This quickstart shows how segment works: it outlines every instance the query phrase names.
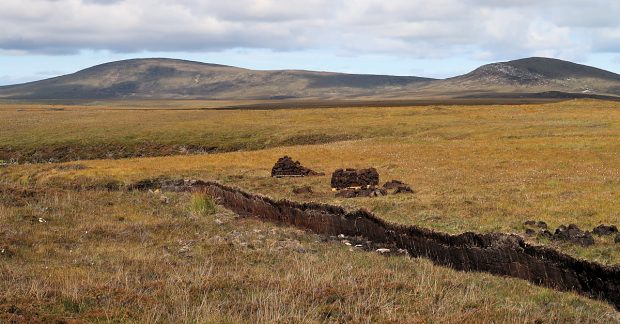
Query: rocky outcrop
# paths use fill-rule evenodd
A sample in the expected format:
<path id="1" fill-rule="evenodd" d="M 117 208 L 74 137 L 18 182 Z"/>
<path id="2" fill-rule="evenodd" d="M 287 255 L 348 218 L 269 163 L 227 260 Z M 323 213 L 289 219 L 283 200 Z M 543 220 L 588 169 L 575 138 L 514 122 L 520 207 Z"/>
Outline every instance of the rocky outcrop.
<path id="1" fill-rule="evenodd" d="M 392 245 L 397 248 L 406 250 L 411 257 L 425 257 L 437 264 L 463 271 L 478 271 L 524 279 L 536 284 L 565 291 L 573 291 L 595 298 L 606 300 L 620 310 L 620 266 L 608 266 L 577 259 L 549 248 L 527 244 L 520 236 L 499 233 L 481 234 L 468 232 L 458 235 L 451 235 L 413 226 L 403 226 L 389 223 L 364 210 L 360 210 L 349 212 L 341 207 L 314 203 L 298 203 L 285 200 L 275 201 L 269 198 L 244 192 L 240 190 L 213 182 L 194 181 L 189 190 L 205 192 L 217 199 L 222 205 L 240 215 L 253 217 L 300 227 L 320 234 L 358 236 L 380 244 Z"/>

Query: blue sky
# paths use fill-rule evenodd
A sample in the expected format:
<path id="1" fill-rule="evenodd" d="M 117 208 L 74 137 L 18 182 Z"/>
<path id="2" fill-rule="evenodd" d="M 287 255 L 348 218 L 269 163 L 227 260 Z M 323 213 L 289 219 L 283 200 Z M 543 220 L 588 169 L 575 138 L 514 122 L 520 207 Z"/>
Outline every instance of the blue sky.
<path id="1" fill-rule="evenodd" d="M 259 69 L 299 69 L 362 73 L 424 76 L 441 78 L 465 73 L 483 64 L 531 56 L 556 57 L 620 72 L 620 3 L 615 1 L 535 0 L 438 0 L 432 1 L 410 0 L 238 0 L 234 1 L 188 0 L 1 0 L 0 5 L 0 85 L 32 81 L 73 72 L 93 65 L 116 60 L 140 57 L 170 57 Z"/>

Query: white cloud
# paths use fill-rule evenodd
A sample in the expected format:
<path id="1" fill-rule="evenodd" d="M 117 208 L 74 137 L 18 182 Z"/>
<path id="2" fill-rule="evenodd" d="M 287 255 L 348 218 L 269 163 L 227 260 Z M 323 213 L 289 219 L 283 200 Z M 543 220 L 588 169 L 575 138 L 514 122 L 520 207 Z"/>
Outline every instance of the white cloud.
<path id="1" fill-rule="evenodd" d="M 620 51 L 620 4 L 614 1 L 593 0 L 587 2 L 575 0 L 510 0 L 506 1 L 470 0 L 259 0 L 1 0 L 0 5 L 0 51 L 54 54 L 70 53 L 85 50 L 109 50 L 119 52 L 155 51 L 210 51 L 237 48 L 261 48 L 275 50 L 331 49 L 346 54 L 386 54 L 419 57 L 441 57 L 455 55 L 466 55 L 473 57 L 504 58 L 543 54 L 564 58 L 574 58 L 593 52 Z"/>

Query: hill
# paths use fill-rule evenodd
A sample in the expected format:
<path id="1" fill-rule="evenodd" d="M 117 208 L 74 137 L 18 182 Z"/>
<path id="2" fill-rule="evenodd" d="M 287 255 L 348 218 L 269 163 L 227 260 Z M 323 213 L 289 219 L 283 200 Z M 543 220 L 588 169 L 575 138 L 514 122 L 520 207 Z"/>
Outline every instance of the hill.
<path id="1" fill-rule="evenodd" d="M 373 75 L 362 75 L 294 70 L 268 71 L 259 71 L 227 66 L 172 59 L 134 59 L 98 65 L 69 75 L 14 86 L 0 87 L 0 97 L 31 99 L 113 99 L 138 98 L 171 99 L 192 98 L 215 99 L 270 99 L 293 98 L 323 98 L 373 95 L 386 90 L 428 82 L 433 79 L 426 78 Z"/>
<path id="2" fill-rule="evenodd" d="M 488 97 L 488 93 L 537 93 L 560 92 L 587 95 L 620 95 L 620 75 L 605 70 L 561 60 L 547 58 L 535 57 L 511 61 L 495 63 L 482 66 L 467 74 L 452 78 L 435 82 L 431 90 L 459 93 L 465 93 L 471 97 L 479 93 L 483 97 Z"/>
<path id="3" fill-rule="evenodd" d="M 248 99 L 347 99 L 428 98 L 493 98 L 502 97 L 535 98 L 548 97 L 549 93 L 567 98 L 614 96 L 620 95 L 620 75 L 593 67 L 555 59 L 536 57 L 484 65 L 467 74 L 442 80 L 421 77 L 353 74 L 292 70 L 258 71 L 229 66 L 171 59 L 135 59 L 108 63 L 96 66 L 64 76 L 18 85 L 0 87 L 0 98 L 25 99 Z"/>

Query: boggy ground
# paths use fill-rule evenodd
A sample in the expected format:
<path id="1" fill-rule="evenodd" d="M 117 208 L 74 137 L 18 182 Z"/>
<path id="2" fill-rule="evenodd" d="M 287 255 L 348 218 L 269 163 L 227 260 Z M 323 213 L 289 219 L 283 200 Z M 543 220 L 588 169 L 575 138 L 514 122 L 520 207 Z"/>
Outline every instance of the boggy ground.
<path id="1" fill-rule="evenodd" d="M 576 138 L 585 136 L 591 139 L 608 140 L 617 135 L 619 102 L 585 100 L 563 102 L 545 105 L 490 105 L 480 106 L 434 105 L 411 107 L 380 107 L 378 102 L 369 102 L 367 107 L 347 108 L 344 101 L 331 108 L 304 108 L 304 102 L 292 102 L 290 109 L 285 108 L 286 101 L 271 104 L 261 103 L 266 107 L 279 108 L 272 110 L 220 110 L 211 108 L 234 106 L 234 102 L 191 101 L 123 101 L 63 103 L 59 102 L 0 102 L 0 160 L 15 160 L 21 162 L 52 162 L 86 159 L 120 158 L 254 150 L 283 146 L 330 143 L 346 140 L 391 137 L 421 142 L 438 141 L 485 140 L 492 146 L 531 138 L 544 139 L 558 137 L 569 142 Z"/>
<path id="2" fill-rule="evenodd" d="M 359 322 L 598 322 L 605 323 L 620 321 L 619 314 L 606 303 L 530 285 L 523 281 L 476 273 L 461 273 L 432 265 L 429 261 L 398 256 L 387 257 L 353 248 L 332 239 L 306 233 L 297 229 L 241 218 L 219 207 L 213 212 L 205 212 L 188 193 L 165 193 L 167 200 L 157 193 L 100 190 L 21 189 L 0 204 L 0 239 L 2 243 L 0 259 L 0 322 L 172 322 Z"/>
<path id="3" fill-rule="evenodd" d="M 600 224 L 620 224 L 620 200 L 618 194 L 620 187 L 620 159 L 616 143 L 582 140 L 571 143 L 555 138 L 504 144 L 499 147 L 482 140 L 411 143 L 401 139 L 381 139 L 341 142 L 322 145 L 279 148 L 258 151 L 194 156 L 186 156 L 119 160 L 83 161 L 59 167 L 53 164 L 16 166 L 5 167 L 0 174 L 8 182 L 40 186 L 89 187 L 115 187 L 143 179 L 164 176 L 175 178 L 191 177 L 216 180 L 276 198 L 322 202 L 344 206 L 351 209 L 363 207 L 392 222 L 417 225 L 455 234 L 467 231 L 490 232 L 524 233 L 523 223 L 527 220 L 543 220 L 553 229 L 563 224 L 573 223 L 587 231 Z M 356 167 L 376 166 L 383 181 L 398 179 L 412 185 L 416 193 L 371 198 L 337 199 L 330 188 L 330 171 L 347 166 Z M 607 264 L 620 264 L 620 251 L 612 236 L 604 237 L 595 236 L 596 245 L 588 247 L 548 240 L 540 237 L 528 239 L 557 248 L 574 256 Z M 271 167 L 280 156 L 291 155 L 314 170 L 327 172 L 328 176 L 316 177 L 275 179 L 270 177 Z M 293 195 L 293 188 L 310 185 L 314 193 L 307 195 Z M 583 147 L 600 146 L 595 152 Z"/>
<path id="4" fill-rule="evenodd" d="M 36 319 L 58 318 L 96 320 L 164 320 L 179 317 L 188 321 L 219 320 L 341 321 L 346 320 L 406 321 L 590 321 L 611 322 L 620 320 L 609 305 L 568 294 L 531 286 L 527 282 L 478 274 L 460 273 L 431 265 L 428 261 L 394 257 L 386 258 L 333 243 L 322 243 L 320 238 L 287 228 L 240 219 L 222 209 L 217 216 L 198 217 L 189 212 L 190 197 L 185 194 L 168 194 L 172 203 L 163 205 L 158 196 L 145 193 L 115 191 L 124 184 L 155 177 L 211 179 L 276 198 L 324 202 L 352 208 L 364 207 L 390 221 L 421 226 L 451 233 L 496 231 L 523 233 L 525 220 L 543 220 L 552 228 L 571 222 L 586 230 L 602 223 L 620 225 L 620 105 L 596 101 L 574 101 L 548 105 L 463 107 L 439 106 L 384 108 L 349 108 L 254 111 L 189 111 L 91 110 L 26 112 L 7 107 L 0 140 L 16 149 L 61 143 L 109 143 L 119 140 L 135 143 L 155 139 L 177 143 L 241 142 L 248 151 L 203 155 L 5 166 L 0 168 L 0 245 L 5 247 L 0 264 L 3 318 Z M 338 199 L 329 189 L 329 173 L 343 167 L 377 167 L 383 182 L 397 178 L 413 186 L 417 193 L 373 198 Z M 596 245 L 586 248 L 539 238 L 527 238 L 581 258 L 608 264 L 620 264 L 620 250 L 611 237 L 595 237 Z M 311 169 L 328 174 L 323 177 L 272 179 L 269 171 L 277 159 L 288 154 Z M 294 196 L 292 188 L 310 185 L 315 193 Z M 236 231 L 249 237 L 241 239 L 229 236 Z M 285 246 L 271 251 L 271 243 Z M 301 144 L 286 138 L 304 139 Z M 192 258 L 182 256 L 191 250 Z"/>

